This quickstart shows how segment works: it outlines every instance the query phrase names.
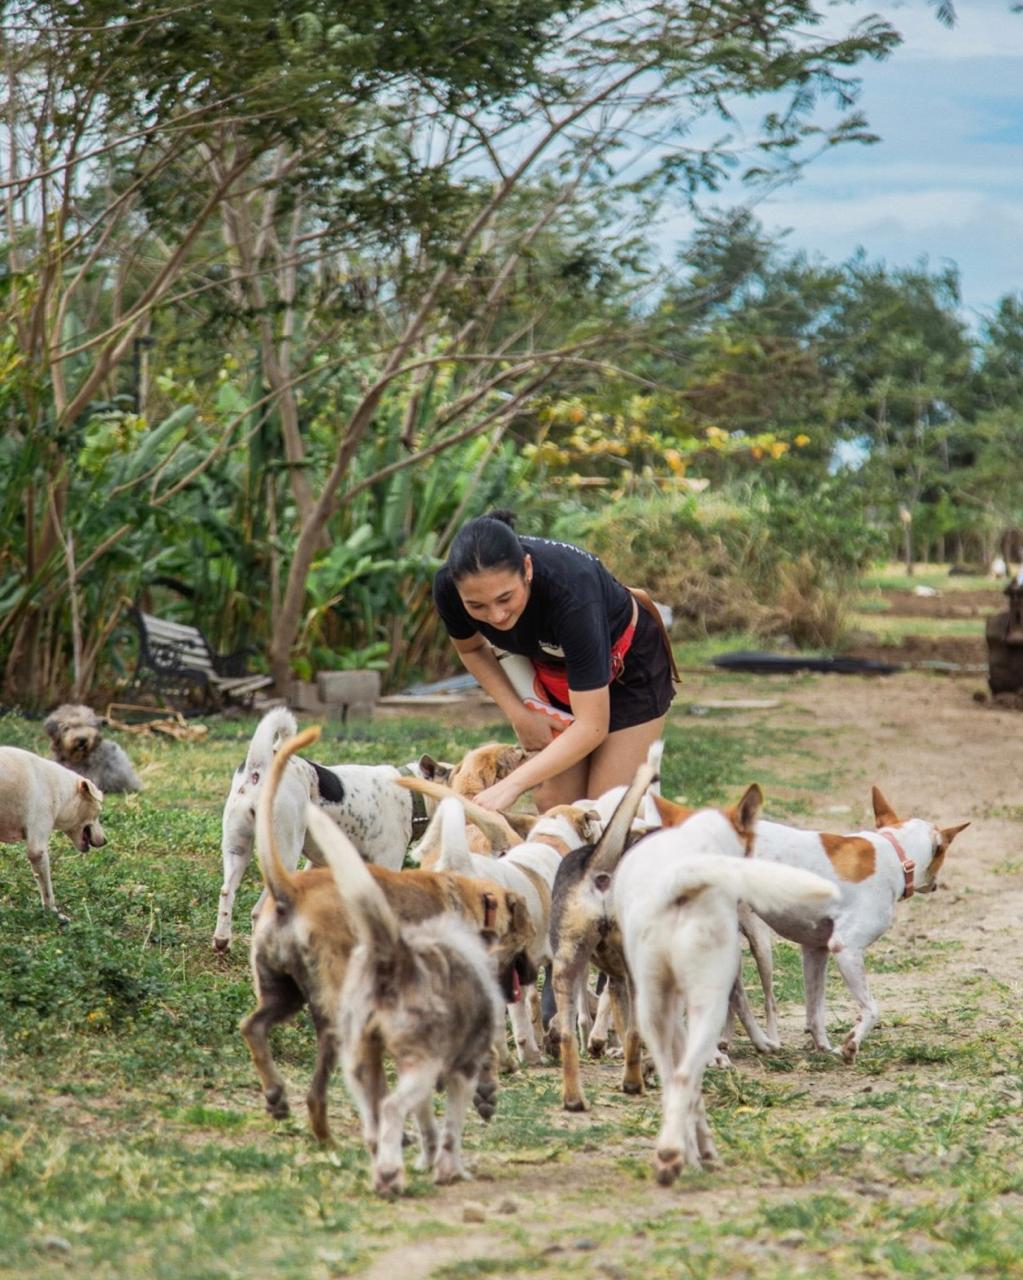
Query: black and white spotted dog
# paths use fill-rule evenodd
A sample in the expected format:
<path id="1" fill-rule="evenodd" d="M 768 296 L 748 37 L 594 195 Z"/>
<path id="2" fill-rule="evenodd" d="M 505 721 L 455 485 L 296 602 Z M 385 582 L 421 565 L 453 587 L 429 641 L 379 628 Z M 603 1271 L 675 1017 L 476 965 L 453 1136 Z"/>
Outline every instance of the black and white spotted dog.
<path id="1" fill-rule="evenodd" d="M 367 861 L 395 870 L 401 867 L 409 841 L 421 834 L 427 819 L 422 797 L 394 784 L 402 774 L 442 778 L 452 767 L 438 764 L 426 755 L 419 761 L 400 768 L 388 765 L 344 765 L 327 767 L 296 757 L 291 760 L 277 794 L 273 818 L 278 847 L 287 866 L 294 870 L 303 854 L 319 866 L 323 859 L 315 842 L 306 838 L 306 802 L 316 804 L 340 827 Z M 245 761 L 236 769 L 224 809 L 222 823 L 222 854 L 224 874 L 213 946 L 216 951 L 226 951 L 231 943 L 233 905 L 238 888 L 253 853 L 256 809 L 259 793 L 278 745 L 298 732 L 295 718 L 289 710 L 277 707 L 264 716 L 254 732 Z M 257 913 L 265 896 L 265 890 L 252 912 Z"/>

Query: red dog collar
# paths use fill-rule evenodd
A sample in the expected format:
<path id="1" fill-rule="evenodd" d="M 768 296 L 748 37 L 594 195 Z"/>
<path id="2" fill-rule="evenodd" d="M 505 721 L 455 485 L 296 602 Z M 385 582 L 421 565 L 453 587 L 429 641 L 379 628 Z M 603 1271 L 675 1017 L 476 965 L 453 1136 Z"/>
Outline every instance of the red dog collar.
<path id="1" fill-rule="evenodd" d="M 890 829 L 879 829 L 878 834 L 887 840 L 893 847 L 903 866 L 905 882 L 903 897 L 908 898 L 912 896 L 915 890 L 914 883 L 915 863 L 907 854 L 899 841 Z"/>

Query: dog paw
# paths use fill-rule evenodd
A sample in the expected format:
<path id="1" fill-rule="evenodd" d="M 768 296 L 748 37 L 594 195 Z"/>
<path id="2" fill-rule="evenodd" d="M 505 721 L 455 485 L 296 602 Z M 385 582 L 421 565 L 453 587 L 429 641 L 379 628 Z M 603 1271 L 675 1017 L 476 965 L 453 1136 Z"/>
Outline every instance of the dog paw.
<path id="1" fill-rule="evenodd" d="M 453 1158 L 450 1153 L 442 1151 L 438 1157 L 434 1166 L 434 1179 L 437 1185 L 446 1185 L 454 1182 L 471 1180 L 471 1176 L 464 1167 L 460 1159 Z"/>
<path id="2" fill-rule="evenodd" d="M 676 1149 L 657 1150 L 655 1155 L 654 1168 L 655 1178 L 660 1185 L 667 1187 L 672 1185 L 678 1179 L 683 1167 L 683 1153 Z"/>
<path id="3" fill-rule="evenodd" d="M 282 1088 L 279 1086 L 267 1092 L 265 1096 L 267 1110 L 274 1119 L 287 1119 L 290 1115 L 290 1106 Z"/>
<path id="4" fill-rule="evenodd" d="M 399 1195 L 403 1192 L 405 1183 L 403 1167 L 399 1166 L 390 1166 L 383 1168 L 379 1168 L 374 1171 L 373 1184 L 375 1193 L 387 1197 Z"/>
<path id="5" fill-rule="evenodd" d="M 497 1108 L 497 1099 L 498 1089 L 496 1083 L 489 1081 L 479 1083 L 473 1097 L 473 1104 L 476 1111 L 484 1121 L 489 1121 L 495 1113 Z"/>

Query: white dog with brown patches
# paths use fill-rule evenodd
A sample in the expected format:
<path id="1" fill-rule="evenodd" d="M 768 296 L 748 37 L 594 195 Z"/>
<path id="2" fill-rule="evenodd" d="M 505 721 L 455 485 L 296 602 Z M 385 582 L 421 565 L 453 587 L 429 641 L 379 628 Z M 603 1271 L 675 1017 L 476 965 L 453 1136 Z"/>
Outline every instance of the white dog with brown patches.
<path id="1" fill-rule="evenodd" d="M 759 911 L 796 911 L 809 920 L 839 896 L 836 888 L 819 875 L 747 857 L 762 796 L 758 787 L 751 787 L 735 810 L 699 810 L 680 824 L 643 837 L 622 860 L 613 879 L 614 910 L 621 932 L 639 1030 L 649 1049 L 661 1080 L 663 1120 L 656 1147 L 655 1174 L 662 1185 L 670 1185 L 686 1163 L 695 1166 L 717 1159 L 703 1105 L 701 1079 L 716 1050 L 740 964 L 738 908 L 741 899 Z"/>
<path id="2" fill-rule="evenodd" d="M 844 1059 L 851 1062 L 877 1019 L 879 1009 L 868 988 L 864 951 L 892 926 L 898 901 L 915 893 L 931 893 L 937 888 L 937 877 L 951 842 L 969 823 L 941 829 L 920 818 L 900 819 L 877 787 L 872 794 L 877 830 L 844 835 L 821 834 L 766 821 L 756 824 L 755 856 L 760 860 L 808 870 L 831 881 L 840 893 L 835 905 L 822 916 L 808 918 L 795 909 L 758 912 L 779 935 L 801 945 L 805 988 L 807 1028 L 818 1050 L 832 1051 L 826 1028 L 825 975 L 829 955 L 834 957 L 840 973 L 858 1005 L 858 1015 L 840 1050 Z"/>
<path id="3" fill-rule="evenodd" d="M 63 831 L 81 853 L 106 844 L 99 816 L 104 795 L 94 783 L 59 764 L 16 747 L 0 747 L 0 843 L 26 842 L 28 857 L 38 885 L 43 907 L 56 912 L 50 871 L 49 838 L 53 830 Z"/>

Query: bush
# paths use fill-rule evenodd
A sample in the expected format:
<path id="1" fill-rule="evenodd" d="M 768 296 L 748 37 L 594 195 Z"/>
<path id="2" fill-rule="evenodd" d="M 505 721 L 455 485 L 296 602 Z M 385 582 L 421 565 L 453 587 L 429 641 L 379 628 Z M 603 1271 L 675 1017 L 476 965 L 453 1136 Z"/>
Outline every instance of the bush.
<path id="1" fill-rule="evenodd" d="M 577 511 L 557 522 L 553 535 L 575 541 L 594 551 L 624 583 L 643 586 L 672 607 L 680 633 L 688 635 L 747 629 L 765 637 L 786 635 L 799 645 L 830 648 L 840 644 L 844 629 L 844 602 L 857 573 L 877 551 L 880 539 L 844 485 L 830 478 L 807 495 L 783 486 L 709 495 L 675 494 L 621 500 L 596 512 Z"/>

